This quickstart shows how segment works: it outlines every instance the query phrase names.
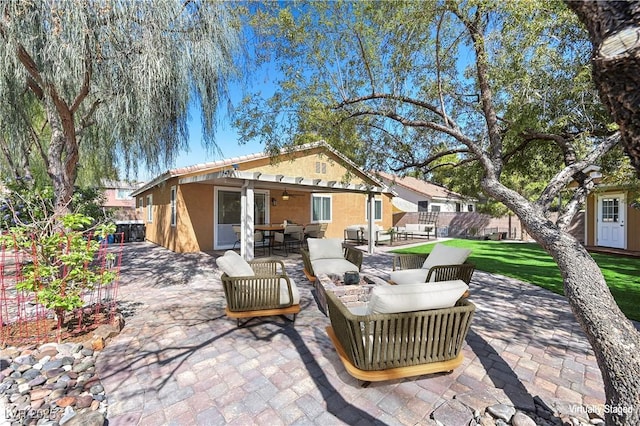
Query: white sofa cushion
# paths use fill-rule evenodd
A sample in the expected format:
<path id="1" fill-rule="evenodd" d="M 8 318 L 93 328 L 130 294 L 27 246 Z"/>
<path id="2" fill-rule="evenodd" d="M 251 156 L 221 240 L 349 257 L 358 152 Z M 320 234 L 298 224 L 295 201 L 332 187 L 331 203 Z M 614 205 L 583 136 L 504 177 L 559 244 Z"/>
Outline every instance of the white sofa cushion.
<path id="1" fill-rule="evenodd" d="M 309 257 L 311 261 L 319 259 L 339 259 L 343 258 L 343 254 L 342 241 L 337 238 L 328 238 L 324 239 L 310 238 L 307 240 L 309 251 Z"/>
<path id="2" fill-rule="evenodd" d="M 452 307 L 468 289 L 468 285 L 463 280 L 452 280 L 433 283 L 411 284 L 399 286 L 377 286 L 372 289 L 371 298 L 368 305 L 368 314 L 383 314 L 418 311 Z"/>
<path id="3" fill-rule="evenodd" d="M 447 265 L 458 265 L 464 263 L 472 251 L 469 249 L 446 246 L 438 243 L 434 247 L 429 255 L 423 264 L 422 268 L 427 269 L 427 270 L 434 266 Z"/>
<path id="4" fill-rule="evenodd" d="M 289 305 L 289 297 L 287 285 L 286 281 L 283 277 L 280 281 L 280 303 L 283 305 Z M 299 304 L 300 300 L 300 295 L 296 285 L 293 279 L 289 278 L 291 284 L 293 299 L 293 304 Z"/>
<path id="5" fill-rule="evenodd" d="M 408 269 L 404 270 L 392 271 L 390 274 L 390 281 L 398 285 L 425 283 L 429 270 L 427 269 Z"/>
<path id="6" fill-rule="evenodd" d="M 248 262 L 234 251 L 229 250 L 222 256 L 216 259 L 216 263 L 221 270 L 231 277 L 254 276 L 255 274 Z"/>
<path id="7" fill-rule="evenodd" d="M 317 276 L 322 273 L 327 274 L 336 274 L 341 275 L 348 271 L 358 271 L 359 269 L 356 265 L 342 258 L 338 259 L 320 259 L 312 261 L 312 265 L 315 275 Z"/>

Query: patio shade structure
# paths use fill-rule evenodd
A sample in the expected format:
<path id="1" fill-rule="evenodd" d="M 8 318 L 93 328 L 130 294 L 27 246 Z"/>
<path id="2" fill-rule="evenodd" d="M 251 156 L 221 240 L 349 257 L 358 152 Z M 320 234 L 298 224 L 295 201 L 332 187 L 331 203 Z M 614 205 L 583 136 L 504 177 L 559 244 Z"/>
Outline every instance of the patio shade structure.
<path id="1" fill-rule="evenodd" d="M 241 255 L 247 260 L 252 260 L 254 256 L 254 243 L 253 239 L 255 228 L 255 219 L 253 215 L 254 193 L 255 189 L 267 189 L 280 191 L 284 193 L 287 189 L 301 192 L 332 193 L 352 193 L 367 194 L 369 202 L 368 226 L 370 235 L 374 235 L 374 214 L 375 204 L 373 200 L 376 194 L 389 194 L 393 193 L 386 187 L 355 183 L 345 183 L 333 180 L 314 179 L 297 176 L 291 176 L 268 174 L 255 171 L 242 171 L 232 167 L 223 170 L 195 176 L 184 177 L 179 180 L 179 185 L 196 183 L 228 186 L 241 188 Z M 370 240 L 368 244 L 368 252 L 372 254 L 374 242 Z"/>

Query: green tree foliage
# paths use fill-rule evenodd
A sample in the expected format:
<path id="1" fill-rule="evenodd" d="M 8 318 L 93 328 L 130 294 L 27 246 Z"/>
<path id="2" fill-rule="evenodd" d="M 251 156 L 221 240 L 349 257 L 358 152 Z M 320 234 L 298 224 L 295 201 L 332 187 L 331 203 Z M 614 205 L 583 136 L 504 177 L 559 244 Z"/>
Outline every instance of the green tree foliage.
<path id="1" fill-rule="evenodd" d="M 33 153 L 39 155 L 54 188 L 56 209 L 64 211 L 71 198 L 78 174 L 78 166 L 87 160 L 86 165 L 94 170 L 110 169 L 118 158 L 128 170 L 143 166 L 156 170 L 170 162 L 179 150 L 185 148 L 187 140 L 187 113 L 190 105 L 200 105 L 205 143 L 213 147 L 218 105 L 225 95 L 227 79 L 234 74 L 234 53 L 238 47 L 239 27 L 233 13 L 240 9 L 230 3 L 199 0 L 186 2 L 177 0 L 114 2 L 65 0 L 57 1 L 42 0 L 28 1 L 1 0 L 0 6 L 0 142 L 5 159 L 12 158 L 16 169 Z"/>
<path id="2" fill-rule="evenodd" d="M 81 214 L 75 213 L 61 217 L 62 229 L 51 233 L 51 216 L 30 224 L 12 227 L 8 233 L 0 235 L 0 247 L 22 251 L 30 255 L 30 262 L 22 267 L 22 279 L 15 285 L 18 290 L 35 293 L 37 302 L 56 313 L 59 331 L 65 321 L 65 313 L 81 307 L 85 304 L 82 298 L 83 293 L 96 287 L 108 285 L 115 280 L 116 276 L 114 272 L 95 262 L 96 256 L 100 248 L 100 243 L 95 239 L 87 239 L 82 230 L 91 225 L 94 220 Z M 109 234 L 115 231 L 115 226 L 102 224 L 96 227 L 95 236 L 104 239 Z M 105 261 L 113 260 L 113 254 L 107 254 Z M 57 338 L 60 342 L 60 333 Z"/>
<path id="3" fill-rule="evenodd" d="M 14 227 L 36 227 L 43 223 L 49 223 L 46 219 L 55 216 L 55 198 L 52 186 L 44 183 L 35 183 L 26 177 L 4 181 L 5 192 L 0 198 L 0 230 L 7 230 Z M 101 207 L 104 201 L 104 192 L 96 187 L 76 187 L 67 209 L 74 213 L 89 217 L 94 225 L 108 221 L 109 217 Z"/>
<path id="4" fill-rule="evenodd" d="M 468 138 L 488 142 L 475 74 L 474 55 L 461 23 L 442 4 L 435 2 L 316 2 L 274 10 L 263 7 L 253 18 L 257 33 L 264 41 L 262 61 L 279 64 L 278 87 L 274 95 L 266 99 L 258 93 L 246 98 L 238 123 L 243 137 L 257 139 L 267 146 L 295 143 L 303 133 L 323 138 L 368 168 L 408 173 L 416 169 L 439 182 L 454 184 L 453 189 L 471 196 L 482 195 L 478 179 L 468 179 L 479 174 L 474 166 L 464 167 L 477 157 L 460 143 L 453 132 L 442 132 L 436 121 L 454 121 Z M 533 199 L 563 164 L 563 152 L 549 136 L 557 134 L 575 142 L 584 153 L 593 143 L 584 135 L 607 134 L 607 119 L 590 79 L 586 36 L 576 23 L 576 18 L 559 3 L 509 2 L 503 5 L 495 4 L 487 23 L 488 76 L 504 146 L 504 180 Z M 466 185 L 455 186 L 457 182 L 475 182 L 476 186 Z M 460 176 L 448 182 L 443 177 L 452 174 Z M 434 109 L 446 110 L 445 118 Z M 480 8 L 469 2 L 467 8 Z"/>
<path id="5" fill-rule="evenodd" d="M 350 2 L 346 1 L 286 3 L 283 9 L 262 9 L 256 17 L 257 33 L 265 39 L 263 50 L 280 69 L 277 91 L 263 102 L 249 96 L 242 113 L 247 125 L 240 130 L 247 137 L 259 136 L 267 145 L 292 143 L 295 134 L 308 128 L 307 120 L 323 133 L 341 134 L 333 129 L 347 125 L 361 142 L 355 147 L 367 168 L 428 174 L 437 167 L 444 173 L 454 167 L 466 167 L 461 177 L 476 179 L 481 190 L 516 214 L 525 228 L 558 263 L 569 304 L 592 345 L 603 376 L 609 406 L 636 407 L 640 392 L 640 381 L 624 379 L 640 375 L 640 335 L 616 305 L 599 268 L 582 245 L 565 229 L 594 186 L 594 177 L 583 172 L 619 143 L 620 133 L 614 133 L 591 80 L 588 55 L 590 44 L 575 16 L 560 2 L 470 0 L 419 2 Z M 627 413 L 608 413 L 606 423 L 634 425 L 640 423 L 640 410 Z M 561 193 L 567 196 L 554 223 L 548 217 Z"/>

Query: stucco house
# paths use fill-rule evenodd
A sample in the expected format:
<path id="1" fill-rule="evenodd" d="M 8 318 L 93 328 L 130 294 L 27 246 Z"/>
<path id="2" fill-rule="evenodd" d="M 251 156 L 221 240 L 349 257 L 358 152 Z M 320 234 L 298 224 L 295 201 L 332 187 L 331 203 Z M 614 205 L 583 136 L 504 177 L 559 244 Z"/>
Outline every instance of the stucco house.
<path id="1" fill-rule="evenodd" d="M 135 182 L 105 180 L 100 184 L 103 190 L 104 200 L 101 206 L 110 211 L 115 221 L 137 222 L 142 218 L 138 214 L 135 198 L 132 195 L 133 191 L 141 187 L 143 183 Z"/>
<path id="2" fill-rule="evenodd" d="M 588 196 L 585 208 L 585 246 L 614 248 L 632 251 L 640 251 L 640 210 L 632 205 L 629 190 L 619 186 L 611 186 L 599 185 L 596 190 Z"/>
<path id="3" fill-rule="evenodd" d="M 342 154 L 322 141 L 299 146 L 272 156 L 266 153 L 260 153 L 170 170 L 153 179 L 133 193 L 146 224 L 146 239 L 176 252 L 189 252 L 231 249 L 237 240 L 233 225 L 242 225 L 241 253 L 247 258 L 253 258 L 253 237 L 255 227 L 261 224 L 280 224 L 285 221 L 305 225 L 311 223 L 326 223 L 325 236 L 342 238 L 345 227 L 354 223 L 367 223 L 369 215 L 373 217 L 372 223 L 387 228 L 392 226 L 392 193 L 383 183 L 357 166 Z"/>
<path id="4" fill-rule="evenodd" d="M 408 212 L 472 212 L 476 210 L 476 204 L 477 200 L 465 197 L 442 186 L 412 177 L 401 177 L 391 174 L 383 172 L 377 172 L 376 174 L 397 196 L 393 198 L 393 205 L 397 211 Z"/>

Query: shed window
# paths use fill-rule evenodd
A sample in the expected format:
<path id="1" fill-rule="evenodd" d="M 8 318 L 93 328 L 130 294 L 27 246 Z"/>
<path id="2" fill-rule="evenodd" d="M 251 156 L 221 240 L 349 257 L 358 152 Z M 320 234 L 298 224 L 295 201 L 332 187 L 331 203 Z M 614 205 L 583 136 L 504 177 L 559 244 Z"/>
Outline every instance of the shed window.
<path id="1" fill-rule="evenodd" d="M 603 222 L 613 222 L 617 223 L 619 220 L 619 198 L 606 198 L 602 200 L 602 213 L 601 217 Z"/>

